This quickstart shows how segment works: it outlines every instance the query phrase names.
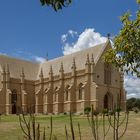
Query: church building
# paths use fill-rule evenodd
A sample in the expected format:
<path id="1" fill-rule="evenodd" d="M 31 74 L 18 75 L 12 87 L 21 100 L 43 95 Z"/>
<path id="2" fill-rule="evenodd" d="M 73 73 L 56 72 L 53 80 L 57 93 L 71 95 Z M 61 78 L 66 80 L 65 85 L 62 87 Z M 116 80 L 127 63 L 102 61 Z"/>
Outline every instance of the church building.
<path id="1" fill-rule="evenodd" d="M 80 113 L 84 112 L 84 108 L 89 107 L 93 105 L 94 109 L 101 111 L 105 108 L 106 109 L 113 109 L 119 102 L 122 109 L 125 109 L 126 103 L 126 97 L 124 88 L 123 73 L 119 71 L 119 69 L 103 61 L 103 56 L 106 51 L 111 48 L 111 44 L 109 40 L 106 43 L 100 44 L 75 53 L 50 60 L 46 60 L 45 62 L 41 63 L 37 63 L 10 57 L 8 56 L 0 55 L 0 114 L 12 114 L 21 113 L 21 111 L 25 113 L 29 113 L 30 109 L 37 114 L 47 114 L 51 113 L 56 114 L 67 112 Z"/>

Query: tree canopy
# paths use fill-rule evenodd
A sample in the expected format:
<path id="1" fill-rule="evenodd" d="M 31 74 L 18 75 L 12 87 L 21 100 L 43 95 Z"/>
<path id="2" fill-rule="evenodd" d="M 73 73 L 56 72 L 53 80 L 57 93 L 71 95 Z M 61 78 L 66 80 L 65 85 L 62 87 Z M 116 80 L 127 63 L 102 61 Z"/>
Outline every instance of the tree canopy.
<path id="1" fill-rule="evenodd" d="M 127 109 L 130 110 L 132 110 L 134 107 L 138 107 L 136 108 L 140 109 L 140 99 L 138 98 L 131 98 L 127 100 Z"/>
<path id="2" fill-rule="evenodd" d="M 67 7 L 72 1 L 73 0 L 40 0 L 40 1 L 43 6 L 48 5 L 46 6 L 50 6 L 56 11 L 57 11 L 63 8 L 63 7 Z"/>
<path id="3" fill-rule="evenodd" d="M 125 72 L 131 72 L 132 74 L 134 73 L 138 76 L 136 77 L 140 77 L 140 10 L 139 8 L 136 14 L 136 18 L 131 18 L 131 16 L 130 12 L 125 13 L 121 18 L 122 25 L 122 29 L 121 29 L 119 34 L 115 37 L 114 42 L 114 48 L 110 49 L 106 54 L 105 57 L 105 61 L 111 63 L 112 63 L 116 66 L 121 68 L 123 67 Z M 46 6 L 51 6 L 56 12 L 64 7 L 70 6 L 68 5 L 73 1 L 71 0 L 40 0 L 40 1 L 43 6 L 48 5 Z M 140 0 L 136 0 L 138 5 L 140 5 Z"/>
<path id="4" fill-rule="evenodd" d="M 129 72 L 134 73 L 138 76 L 136 77 L 140 77 L 140 9 L 138 9 L 138 10 L 136 13 L 136 18 L 132 17 L 131 16 L 130 12 L 125 13 L 121 18 L 122 25 L 122 29 L 121 29 L 119 34 L 115 37 L 114 42 L 114 48 L 110 49 L 105 55 L 105 61 L 108 62 L 112 63 L 116 66 L 122 68 L 123 66 L 124 71 L 128 73 Z M 138 6 L 140 6 L 140 0 L 137 0 Z"/>

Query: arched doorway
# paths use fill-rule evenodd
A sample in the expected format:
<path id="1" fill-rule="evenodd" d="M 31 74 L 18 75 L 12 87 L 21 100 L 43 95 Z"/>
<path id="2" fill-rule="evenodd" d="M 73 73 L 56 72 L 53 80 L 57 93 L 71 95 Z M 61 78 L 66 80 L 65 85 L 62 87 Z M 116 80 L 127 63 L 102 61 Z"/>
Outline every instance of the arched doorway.
<path id="1" fill-rule="evenodd" d="M 113 97 L 111 93 L 106 93 L 104 97 L 104 107 L 103 105 L 104 109 L 112 110 L 113 108 Z"/>
<path id="2" fill-rule="evenodd" d="M 108 109 L 108 98 L 107 93 L 104 97 L 104 109 Z"/>
<path id="3" fill-rule="evenodd" d="M 11 98 L 12 110 L 12 114 L 16 114 L 17 112 L 17 104 L 16 106 L 17 102 L 17 92 L 14 88 L 14 90 L 12 90 Z"/>
<path id="4" fill-rule="evenodd" d="M 17 113 L 17 109 L 16 104 L 12 104 L 12 114 L 16 114 Z"/>

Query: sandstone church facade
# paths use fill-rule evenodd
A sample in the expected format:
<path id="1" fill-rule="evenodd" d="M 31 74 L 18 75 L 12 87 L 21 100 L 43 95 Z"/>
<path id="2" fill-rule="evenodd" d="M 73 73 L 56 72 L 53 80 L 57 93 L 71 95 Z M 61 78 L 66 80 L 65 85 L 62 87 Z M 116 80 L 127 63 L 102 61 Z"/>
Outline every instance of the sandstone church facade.
<path id="1" fill-rule="evenodd" d="M 26 113 L 28 113 L 31 106 L 33 106 L 34 113 L 55 113 L 53 114 L 68 112 L 70 111 L 76 113 L 84 112 L 84 108 L 93 105 L 94 109 L 101 110 L 105 108 L 111 109 L 118 104 L 118 97 L 120 101 L 121 108 L 125 109 L 126 101 L 126 97 L 123 82 L 123 75 L 118 69 L 113 66 L 109 64 L 104 63 L 102 57 L 106 50 L 112 46 L 109 40 L 105 43 L 68 55 L 64 56 L 41 63 L 35 63 L 6 56 L 1 55 L 0 58 L 0 113 L 7 114 L 14 114 L 19 112 L 22 110 Z"/>

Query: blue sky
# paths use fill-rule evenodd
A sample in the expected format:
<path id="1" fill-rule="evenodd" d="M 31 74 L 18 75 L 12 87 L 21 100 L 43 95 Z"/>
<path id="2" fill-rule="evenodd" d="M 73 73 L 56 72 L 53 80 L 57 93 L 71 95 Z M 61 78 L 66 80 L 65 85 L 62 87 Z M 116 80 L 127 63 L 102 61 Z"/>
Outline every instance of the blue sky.
<path id="1" fill-rule="evenodd" d="M 134 0 L 115 0 L 117 1 L 109 0 L 87 0 L 89 1 L 81 0 L 73 0 L 73 2 L 68 8 L 64 8 L 63 10 L 56 12 L 51 8 L 47 7 L 46 6 L 42 7 L 39 0 L 23 0 L 25 1 L 17 0 L 13 0 L 9 1 L 1 0 L 0 3 L 0 53 L 9 55 L 15 57 L 17 57 L 34 61 L 34 60 L 39 61 L 43 60 L 43 56 L 44 58 L 48 52 L 48 58 L 51 59 L 60 56 L 64 54 L 64 47 L 65 51 L 69 51 L 68 47 L 70 48 L 74 46 L 80 37 L 85 37 L 87 38 L 98 33 L 98 37 L 105 36 L 109 33 L 114 37 L 118 32 L 121 27 L 121 23 L 118 17 L 129 10 L 132 12 L 133 16 L 138 8 Z M 88 45 L 91 39 L 88 39 Z M 81 43 L 84 45 L 87 43 Z"/>

